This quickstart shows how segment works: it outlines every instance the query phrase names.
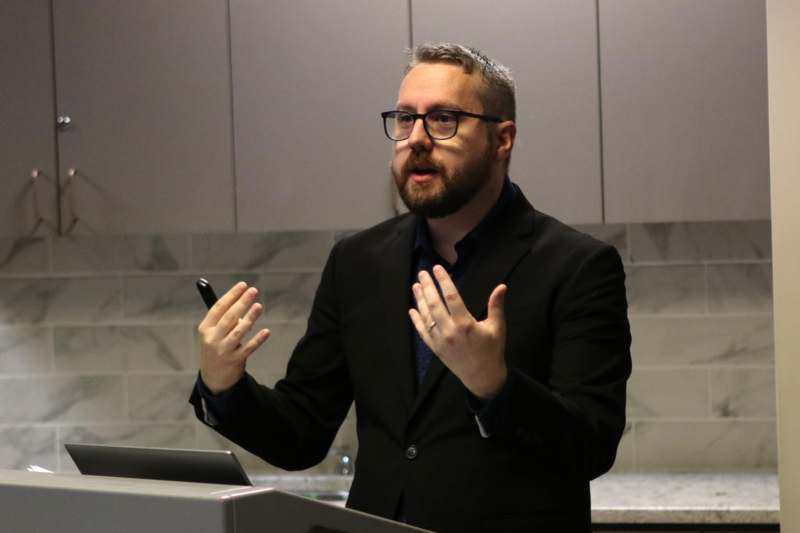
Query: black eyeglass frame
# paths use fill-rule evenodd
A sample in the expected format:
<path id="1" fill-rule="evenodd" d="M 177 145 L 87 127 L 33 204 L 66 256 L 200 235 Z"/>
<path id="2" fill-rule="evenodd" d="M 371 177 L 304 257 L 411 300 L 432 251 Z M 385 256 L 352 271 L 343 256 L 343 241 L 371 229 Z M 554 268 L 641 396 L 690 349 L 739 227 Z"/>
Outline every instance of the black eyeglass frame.
<path id="1" fill-rule="evenodd" d="M 410 137 L 413 127 L 409 131 L 409 135 L 401 139 L 395 139 L 389 133 L 387 126 L 387 118 L 393 114 L 402 114 L 408 116 L 413 117 L 415 124 L 418 119 L 422 119 L 424 129 L 429 138 L 436 140 L 445 140 L 456 137 L 461 117 L 467 117 L 476 118 L 483 121 L 498 123 L 504 121 L 500 117 L 477 114 L 461 110 L 445 109 L 435 109 L 424 113 L 416 113 L 400 110 L 393 110 L 382 112 L 381 116 L 383 120 L 384 133 L 389 139 L 396 142 L 406 140 Z M 440 113 L 445 112 L 455 115 L 456 119 L 456 124 L 452 135 L 445 137 L 437 137 L 431 134 L 428 127 L 427 116 L 433 113 Z"/>

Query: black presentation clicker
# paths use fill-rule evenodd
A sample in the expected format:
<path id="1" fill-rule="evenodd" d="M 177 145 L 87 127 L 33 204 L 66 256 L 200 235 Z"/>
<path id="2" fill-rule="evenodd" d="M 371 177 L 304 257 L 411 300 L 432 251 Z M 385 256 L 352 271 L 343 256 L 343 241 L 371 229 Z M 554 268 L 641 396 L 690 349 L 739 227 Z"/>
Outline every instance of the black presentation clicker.
<path id="1" fill-rule="evenodd" d="M 199 278 L 196 283 L 197 288 L 206 305 L 209 309 L 216 303 L 218 299 L 212 287 L 208 281 L 203 278 Z"/>

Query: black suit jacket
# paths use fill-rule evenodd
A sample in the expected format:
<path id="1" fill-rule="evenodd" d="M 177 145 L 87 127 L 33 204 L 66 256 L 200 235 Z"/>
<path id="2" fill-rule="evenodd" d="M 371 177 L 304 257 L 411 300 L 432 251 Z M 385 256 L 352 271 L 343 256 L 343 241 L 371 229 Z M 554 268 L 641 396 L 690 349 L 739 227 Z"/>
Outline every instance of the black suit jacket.
<path id="1" fill-rule="evenodd" d="M 631 369 L 630 338 L 622 262 L 614 248 L 533 209 L 520 192 L 496 225 L 497 234 L 484 239 L 463 280 L 461 295 L 472 314 L 483 320 L 490 292 L 501 282 L 508 284 L 505 311 L 507 323 L 506 359 L 515 376 L 491 437 L 482 438 L 460 381 L 435 358 L 421 387 L 416 385 L 409 310 L 414 217 L 407 213 L 336 243 L 325 266 L 305 333 L 292 355 L 286 377 L 269 390 L 246 374 L 233 391 L 237 409 L 216 427 L 219 432 L 274 465 L 290 470 L 312 467 L 323 459 L 351 404 L 355 400 L 359 447 L 348 507 L 394 519 L 401 497 L 408 522 L 438 531 L 551 531 L 588 532 L 590 528 L 589 480 L 610 469 L 625 425 L 625 385 Z M 197 393 L 191 399 L 202 419 Z M 410 445 L 416 446 L 416 457 L 406 452 Z"/>

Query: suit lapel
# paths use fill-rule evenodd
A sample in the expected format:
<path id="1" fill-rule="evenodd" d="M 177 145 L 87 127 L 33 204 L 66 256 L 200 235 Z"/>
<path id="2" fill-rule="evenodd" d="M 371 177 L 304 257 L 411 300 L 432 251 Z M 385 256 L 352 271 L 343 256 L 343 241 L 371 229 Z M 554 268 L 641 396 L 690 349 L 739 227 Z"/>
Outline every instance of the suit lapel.
<path id="1" fill-rule="evenodd" d="M 488 298 L 495 287 L 507 279 L 517 265 L 532 248 L 534 210 L 518 189 L 517 195 L 513 202 L 493 227 L 493 234 L 483 236 L 475 255 L 464 276 L 461 286 L 461 296 L 471 314 L 478 320 L 485 320 Z M 411 411 L 411 417 L 417 411 L 445 373 L 446 368 L 438 357 L 434 357 L 427 374 L 414 401 Z"/>
<path id="2" fill-rule="evenodd" d="M 533 209 L 519 191 L 507 214 L 493 227 L 494 234 L 485 236 L 473 260 L 474 262 L 465 273 L 461 293 L 462 298 L 471 314 L 478 320 L 486 319 L 486 312 L 489 296 L 496 286 L 505 281 L 518 263 L 531 250 L 533 231 Z"/>
<path id="3" fill-rule="evenodd" d="M 382 300 L 382 306 L 386 320 L 386 328 L 382 335 L 389 350 L 388 363 L 398 385 L 401 400 L 406 414 L 410 413 L 416 387 L 416 382 L 411 342 L 411 323 L 407 313 L 411 303 L 411 254 L 413 249 L 414 227 L 414 216 L 409 216 L 400 222 L 394 233 L 387 238 L 385 245 L 379 248 L 379 255 L 376 259 L 376 264 L 381 266 L 378 270 Z"/>

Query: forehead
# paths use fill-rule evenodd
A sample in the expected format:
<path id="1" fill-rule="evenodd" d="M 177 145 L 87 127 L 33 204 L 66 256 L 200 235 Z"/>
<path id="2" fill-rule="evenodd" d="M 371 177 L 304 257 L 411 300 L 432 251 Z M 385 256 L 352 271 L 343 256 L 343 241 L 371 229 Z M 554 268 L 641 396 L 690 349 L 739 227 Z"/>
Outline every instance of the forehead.
<path id="1" fill-rule="evenodd" d="M 411 69 L 404 78 L 400 86 L 397 107 L 402 108 L 409 108 L 422 112 L 435 107 L 452 106 L 477 112 L 482 110 L 480 99 L 481 79 L 479 74 L 475 70 L 470 74 L 466 74 L 460 65 L 441 63 L 422 63 Z"/>

